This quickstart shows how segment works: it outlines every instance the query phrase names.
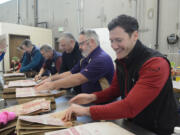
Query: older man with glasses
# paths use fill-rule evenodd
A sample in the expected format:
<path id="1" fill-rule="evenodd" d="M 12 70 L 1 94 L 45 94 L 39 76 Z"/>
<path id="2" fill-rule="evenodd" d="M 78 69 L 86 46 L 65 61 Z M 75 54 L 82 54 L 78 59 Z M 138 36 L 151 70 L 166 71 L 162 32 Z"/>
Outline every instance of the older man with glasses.
<path id="1" fill-rule="evenodd" d="M 96 31 L 89 30 L 85 30 L 80 33 L 79 38 L 79 47 L 82 52 L 82 55 L 85 57 L 79 62 L 69 71 L 61 74 L 55 77 L 51 77 L 47 79 L 43 82 L 35 89 L 40 90 L 47 89 L 49 90 L 63 88 L 73 87 L 79 85 L 81 85 L 81 92 L 84 93 L 90 93 L 98 91 L 100 91 L 103 89 L 108 87 L 112 80 L 114 69 L 113 63 L 111 57 L 105 52 L 101 49 L 99 40 L 98 35 L 94 32 Z"/>

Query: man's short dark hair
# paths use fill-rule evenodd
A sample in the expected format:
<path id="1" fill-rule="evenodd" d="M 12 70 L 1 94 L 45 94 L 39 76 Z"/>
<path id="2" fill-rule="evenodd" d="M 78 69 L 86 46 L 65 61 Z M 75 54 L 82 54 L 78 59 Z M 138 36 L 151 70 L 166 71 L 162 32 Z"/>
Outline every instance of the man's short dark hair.
<path id="1" fill-rule="evenodd" d="M 23 46 L 23 45 L 27 47 L 29 47 L 33 45 L 31 41 L 29 39 L 25 39 L 22 43 L 21 46 Z"/>
<path id="2" fill-rule="evenodd" d="M 53 51 L 52 47 L 50 45 L 44 44 L 46 45 L 42 45 L 40 49 L 40 51 L 45 51 L 46 52 Z"/>
<path id="3" fill-rule="evenodd" d="M 134 31 L 138 31 L 139 26 L 137 20 L 133 17 L 126 15 L 121 15 L 117 17 L 112 20 L 108 25 L 108 27 L 109 31 L 110 31 L 119 26 L 120 27 L 124 29 L 124 31 L 128 33 L 130 37 L 131 35 Z"/>

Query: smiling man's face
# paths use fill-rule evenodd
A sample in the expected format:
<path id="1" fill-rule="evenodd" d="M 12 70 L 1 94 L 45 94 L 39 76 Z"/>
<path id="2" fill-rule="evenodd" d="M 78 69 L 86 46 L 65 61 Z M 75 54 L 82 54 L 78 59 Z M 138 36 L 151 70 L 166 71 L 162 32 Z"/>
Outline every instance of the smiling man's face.
<path id="1" fill-rule="evenodd" d="M 110 36 L 111 46 L 115 52 L 117 57 L 117 59 L 122 59 L 128 56 L 129 52 L 130 53 L 134 47 L 137 40 L 138 35 L 137 31 L 134 31 L 131 35 L 130 37 L 128 33 L 124 31 L 124 29 L 118 26 L 119 27 L 116 27 L 110 31 Z"/>

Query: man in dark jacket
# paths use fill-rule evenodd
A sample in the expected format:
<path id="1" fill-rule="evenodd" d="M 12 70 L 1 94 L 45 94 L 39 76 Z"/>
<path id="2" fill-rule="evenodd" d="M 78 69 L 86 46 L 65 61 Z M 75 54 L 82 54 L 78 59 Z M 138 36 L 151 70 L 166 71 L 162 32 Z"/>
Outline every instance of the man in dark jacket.
<path id="1" fill-rule="evenodd" d="M 102 91 L 91 94 L 80 94 L 70 100 L 70 103 L 77 103 L 71 105 L 63 119 L 66 121 L 70 119 L 72 114 L 79 116 L 86 115 L 90 116 L 95 120 L 113 120 L 123 118 L 128 118 L 128 119 L 144 128 L 156 133 L 159 135 L 170 135 L 173 131 L 175 125 L 176 127 L 178 120 L 178 116 L 176 104 L 173 93 L 173 88 L 172 86 L 170 66 L 169 62 L 162 54 L 143 45 L 138 39 L 138 23 L 136 19 L 132 17 L 125 15 L 121 15 L 109 22 L 108 28 L 110 32 L 110 36 L 111 46 L 116 53 L 117 57 L 116 62 L 116 72 L 113 79 L 112 83 L 110 87 Z M 76 104 L 87 104 L 93 102 L 97 103 L 101 103 L 109 101 L 118 97 L 121 96 L 122 100 L 115 101 L 115 102 L 104 105 L 93 106 L 89 107 L 83 107 Z"/>
<path id="2" fill-rule="evenodd" d="M 62 58 L 62 63 L 60 68 L 60 72 L 58 73 L 63 73 L 68 71 L 72 69 L 74 65 L 75 65 L 79 62 L 82 57 L 81 52 L 79 49 L 79 46 L 77 42 L 76 41 L 76 40 L 72 34 L 67 32 L 68 33 L 63 33 L 58 40 L 59 44 L 59 49 L 63 51 Z M 81 92 L 81 86 L 77 86 L 72 89 L 74 89 L 74 93 L 77 94 Z"/>
<path id="3" fill-rule="evenodd" d="M 61 73 L 71 70 L 73 66 L 77 64 L 82 57 L 81 52 L 79 49 L 78 43 L 76 41 L 74 37 L 71 33 L 63 33 L 60 37 L 58 41 L 59 41 L 59 47 L 63 52 L 62 58 L 62 62 L 60 72 Z"/>
<path id="4" fill-rule="evenodd" d="M 53 75 L 59 72 L 60 72 L 60 68 L 62 61 L 62 53 L 56 51 L 52 49 L 52 47 L 48 45 L 43 45 L 40 49 L 41 54 L 42 54 L 45 59 L 45 61 L 43 65 L 43 66 L 38 74 L 38 75 L 35 76 L 35 79 L 36 81 L 40 79 L 43 80 L 49 76 L 49 75 Z"/>
<path id="5" fill-rule="evenodd" d="M 40 50 L 34 45 L 32 43 L 29 39 L 27 39 L 23 41 L 21 45 L 21 46 L 25 52 L 21 67 L 19 71 L 20 72 L 25 72 L 32 71 L 39 72 L 41 68 L 43 63 L 44 63 L 44 59 L 40 52 Z"/>

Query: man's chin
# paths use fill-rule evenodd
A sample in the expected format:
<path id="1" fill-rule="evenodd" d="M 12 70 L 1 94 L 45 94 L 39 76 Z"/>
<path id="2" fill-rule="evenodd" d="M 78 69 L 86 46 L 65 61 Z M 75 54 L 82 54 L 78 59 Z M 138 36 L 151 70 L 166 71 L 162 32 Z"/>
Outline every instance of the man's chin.
<path id="1" fill-rule="evenodd" d="M 84 57 L 87 57 L 89 55 L 85 53 L 82 53 L 83 58 Z"/>
<path id="2" fill-rule="evenodd" d="M 126 57 L 124 56 L 120 55 L 122 56 L 116 55 L 118 60 L 120 60 L 124 58 Z"/>
<path id="3" fill-rule="evenodd" d="M 121 56 L 117 54 L 116 55 L 116 56 L 118 60 L 122 59 L 122 56 Z"/>

